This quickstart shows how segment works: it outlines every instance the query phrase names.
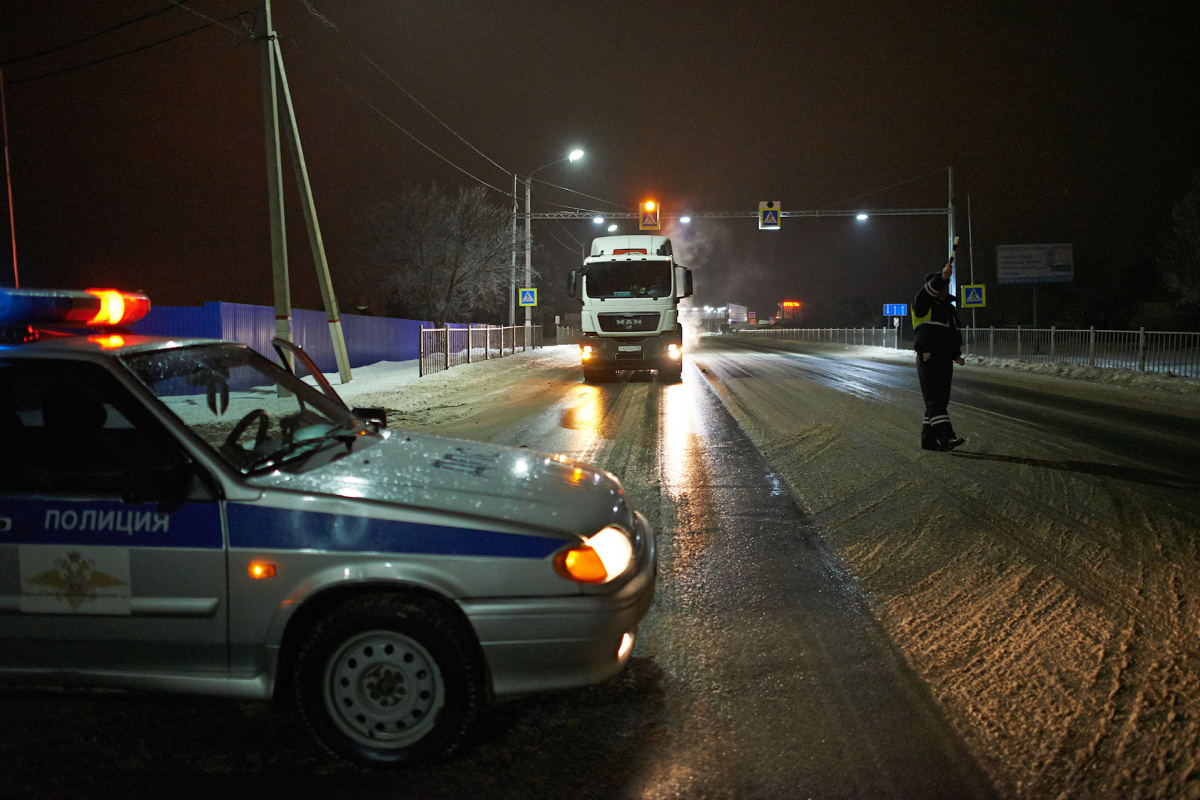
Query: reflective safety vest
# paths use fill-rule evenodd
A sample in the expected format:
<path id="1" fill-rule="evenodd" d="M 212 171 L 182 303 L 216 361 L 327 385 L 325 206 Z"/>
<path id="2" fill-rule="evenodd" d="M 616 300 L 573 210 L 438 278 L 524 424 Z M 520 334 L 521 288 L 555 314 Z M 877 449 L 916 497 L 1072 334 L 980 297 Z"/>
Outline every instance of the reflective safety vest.
<path id="1" fill-rule="evenodd" d="M 932 304 L 927 313 L 920 317 L 915 314 L 915 307 L 910 307 L 910 316 L 914 330 L 920 325 L 925 323 L 946 327 L 950 327 L 949 323 L 932 320 L 933 307 Z"/>

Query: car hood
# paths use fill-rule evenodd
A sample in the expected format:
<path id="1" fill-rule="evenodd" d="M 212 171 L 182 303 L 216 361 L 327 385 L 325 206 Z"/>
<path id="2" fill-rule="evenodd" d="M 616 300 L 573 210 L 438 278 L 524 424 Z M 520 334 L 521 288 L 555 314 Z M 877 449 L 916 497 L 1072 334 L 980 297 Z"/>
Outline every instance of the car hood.
<path id="1" fill-rule="evenodd" d="M 298 473 L 278 471 L 248 478 L 248 483 L 263 489 L 284 489 L 311 494 L 374 501 L 504 521 L 523 528 L 541 529 L 589 536 L 611 522 L 631 526 L 632 512 L 627 505 L 618 478 L 596 467 L 559 456 L 524 449 L 408 432 L 386 431 L 376 436 L 364 436 L 346 456 L 327 464 Z"/>

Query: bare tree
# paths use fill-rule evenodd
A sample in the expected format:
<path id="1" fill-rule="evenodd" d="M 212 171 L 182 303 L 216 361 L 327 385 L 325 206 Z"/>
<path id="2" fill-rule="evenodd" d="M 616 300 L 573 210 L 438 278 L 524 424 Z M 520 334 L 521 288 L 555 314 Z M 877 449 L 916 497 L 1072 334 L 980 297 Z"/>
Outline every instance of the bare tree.
<path id="1" fill-rule="evenodd" d="M 430 187 L 406 185 L 396 198 L 370 209 L 358 248 L 371 281 L 382 288 L 387 298 L 387 313 L 396 316 L 434 321 L 438 326 L 447 322 L 501 322 L 508 305 L 513 247 L 511 209 L 489 202 L 485 188 L 460 189 L 456 195 L 447 195 L 435 184 Z M 523 233 L 518 231 L 517 249 L 524 247 Z"/>
<path id="2" fill-rule="evenodd" d="M 1195 308 L 1200 307 L 1200 175 L 1196 175 L 1190 190 L 1175 206 L 1172 215 L 1173 225 L 1171 235 L 1165 239 L 1157 260 L 1164 283 L 1174 296 L 1178 305 Z"/>

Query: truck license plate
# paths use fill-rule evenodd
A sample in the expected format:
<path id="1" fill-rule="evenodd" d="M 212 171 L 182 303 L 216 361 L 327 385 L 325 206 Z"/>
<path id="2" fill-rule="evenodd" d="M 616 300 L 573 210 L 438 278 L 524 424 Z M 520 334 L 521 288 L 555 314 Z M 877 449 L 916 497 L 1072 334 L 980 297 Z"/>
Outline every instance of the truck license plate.
<path id="1" fill-rule="evenodd" d="M 642 349 L 641 345 L 618 345 L 618 351 L 625 352 L 640 352 Z"/>

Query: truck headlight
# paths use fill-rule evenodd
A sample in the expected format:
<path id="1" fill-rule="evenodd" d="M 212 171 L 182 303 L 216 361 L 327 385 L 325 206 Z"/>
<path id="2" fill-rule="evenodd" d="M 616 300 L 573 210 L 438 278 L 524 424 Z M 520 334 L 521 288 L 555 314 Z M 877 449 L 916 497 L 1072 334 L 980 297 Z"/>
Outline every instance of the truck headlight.
<path id="1" fill-rule="evenodd" d="M 582 345 L 580 351 L 581 360 L 584 361 L 590 360 L 593 355 L 591 345 Z"/>
<path id="2" fill-rule="evenodd" d="M 559 552 L 555 557 L 554 566 L 557 573 L 566 579 L 589 584 L 604 584 L 622 575 L 633 563 L 634 557 L 633 546 L 628 533 L 618 527 L 610 525 L 579 544 Z"/>
<path id="3" fill-rule="evenodd" d="M 676 344 L 672 343 L 668 345 L 668 355 L 670 359 L 677 360 L 681 358 L 682 352 L 681 347 Z"/>

